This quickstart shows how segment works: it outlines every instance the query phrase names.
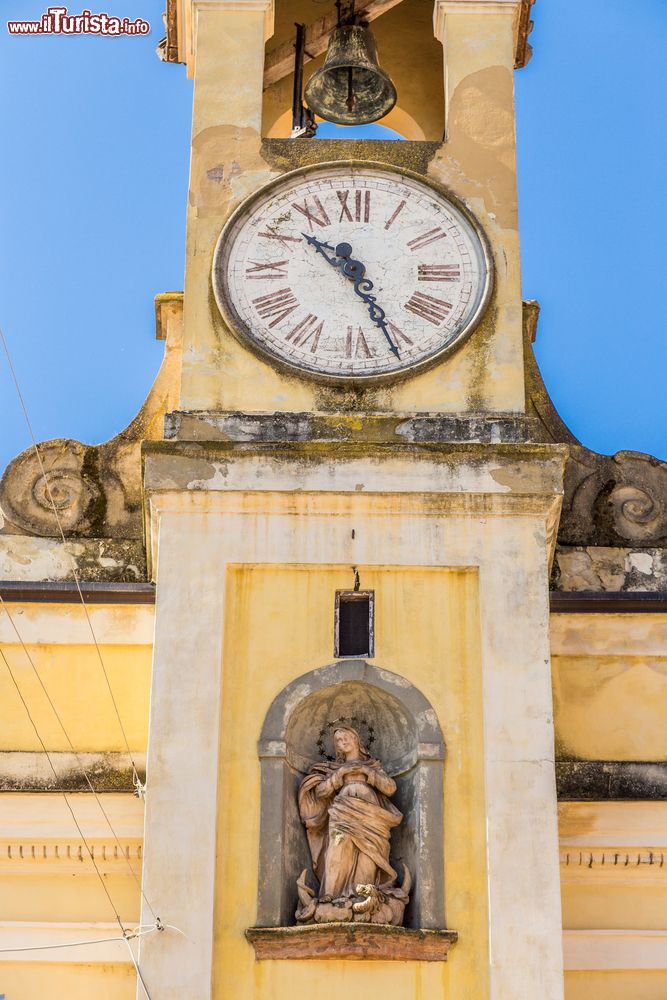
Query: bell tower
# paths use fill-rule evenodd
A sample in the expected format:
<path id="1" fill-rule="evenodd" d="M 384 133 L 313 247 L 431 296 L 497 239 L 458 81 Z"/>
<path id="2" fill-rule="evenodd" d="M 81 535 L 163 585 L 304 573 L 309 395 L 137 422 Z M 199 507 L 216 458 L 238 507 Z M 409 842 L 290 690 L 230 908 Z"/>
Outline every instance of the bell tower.
<path id="1" fill-rule="evenodd" d="M 340 21 L 340 10 L 295 0 L 172 0 L 168 14 L 167 58 L 186 63 L 194 88 L 180 392 L 162 441 L 144 443 L 145 534 L 157 596 L 147 784 L 144 878 L 147 897 L 181 929 L 141 940 L 141 971 L 159 1000 L 286 1000 L 295 994 L 491 1000 L 562 1000 L 563 981 L 548 617 L 548 580 L 563 487 L 564 446 L 532 442 L 526 403 L 515 159 L 513 74 L 528 56 L 530 0 L 357 0 L 354 27 L 372 34 L 380 58 Z M 295 58 L 294 23 L 303 24 L 305 97 L 333 120 L 373 103 L 367 88 L 395 86 L 397 103 L 381 120 L 406 141 L 292 138 Z"/>

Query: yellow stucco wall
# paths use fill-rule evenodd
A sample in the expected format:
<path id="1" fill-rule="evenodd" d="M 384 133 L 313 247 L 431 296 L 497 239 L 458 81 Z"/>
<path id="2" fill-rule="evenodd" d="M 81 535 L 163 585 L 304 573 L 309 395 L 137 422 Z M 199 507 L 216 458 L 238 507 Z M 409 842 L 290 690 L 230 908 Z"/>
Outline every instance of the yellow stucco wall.
<path id="1" fill-rule="evenodd" d="M 648 970 L 641 971 L 601 972 L 567 972 L 565 978 L 566 1000 L 664 1000 L 667 995 L 667 972 Z"/>
<path id="2" fill-rule="evenodd" d="M 136 1000 L 136 975 L 133 965 L 104 964 L 99 965 L 60 963 L 36 963 L 31 966 L 27 977 L 25 963 L 4 963 L 0 968 L 0 987 L 5 993 L 8 1000 L 78 1000 Z"/>
<path id="3" fill-rule="evenodd" d="M 376 641 L 383 652 L 382 662 L 370 661 L 407 678 L 427 697 L 437 712 L 449 750 L 445 767 L 445 864 L 447 924 L 462 935 L 447 963 L 255 962 L 253 950 L 242 937 L 246 928 L 255 925 L 259 826 L 259 766 L 256 746 L 264 716 L 275 696 L 295 677 L 333 660 L 330 597 L 335 590 L 349 588 L 352 574 L 339 567 L 257 566 L 229 570 L 226 602 L 225 661 L 227 665 L 222 698 L 218 892 L 216 906 L 215 970 L 214 995 L 217 1000 L 251 996 L 259 1000 L 285 1000 L 316 983 L 322 994 L 371 995 L 407 998 L 487 996 L 487 936 L 480 660 L 479 656 L 477 577 L 475 572 L 387 567 L 363 572 L 362 587 L 376 590 Z M 297 635 L 294 630 L 295 608 L 309 627 Z"/>
<path id="4" fill-rule="evenodd" d="M 622 615 L 552 615 L 552 666 L 557 749 L 561 757 L 599 760 L 656 761 L 667 760 L 667 739 L 665 735 L 665 717 L 667 710 L 667 614 L 626 614 Z"/>
<path id="5" fill-rule="evenodd" d="M 0 798 L 0 949 L 14 945 L 18 937 L 23 945 L 101 939 L 120 934 L 111 904 L 89 859 L 62 793 L 48 792 L 4 792 Z M 37 672 L 77 753 L 117 753 L 124 769 L 129 766 L 119 722 L 84 612 L 79 605 L 5 603 L 0 610 L 0 649 L 13 673 L 40 736 L 56 763 L 64 753 L 76 770 L 70 746 L 38 679 Z M 106 945 L 0 955 L 0 990 L 10 1000 L 67 1000 L 135 1000 L 136 976 L 124 943 L 104 960 Z M 95 605 L 88 609 L 104 666 L 132 752 L 143 756 L 147 741 L 151 668 L 153 608 L 148 607 Z M 126 927 L 139 923 L 141 893 L 129 865 L 140 879 L 144 805 L 132 795 L 106 792 L 99 797 L 121 845 L 115 839 L 102 812 L 90 793 L 74 793 L 67 797 L 96 856 L 107 890 Z M 0 748 L 5 776 L 26 757 L 43 758 L 43 749 L 10 676 L 5 660 L 0 656 Z M 48 782 L 52 776 L 45 762 L 38 769 Z M 123 849 L 130 854 L 130 862 L 116 855 Z"/>
<path id="6" fill-rule="evenodd" d="M 3 648 L 21 691 L 27 701 L 40 734 L 51 751 L 68 751 L 70 747 L 45 693 L 44 688 L 53 703 L 76 750 L 95 752 L 125 751 L 125 742 L 95 646 L 47 645 L 27 647 L 30 656 L 18 645 Z M 145 752 L 147 739 L 151 660 L 151 647 L 129 646 L 102 646 L 100 652 L 131 750 Z M 0 750 L 40 751 L 42 748 L 7 670 L 0 669 L 0 701 L 5 707 L 7 717 L 0 729 Z M 42 688 L 33 668 L 33 664 L 43 684 Z"/>
<path id="7" fill-rule="evenodd" d="M 477 638 L 477 577 L 473 571 L 388 569 L 363 572 L 362 586 L 376 589 L 378 644 L 384 658 L 375 664 L 408 677 L 436 707 L 448 747 L 445 778 L 447 924 L 462 934 L 446 966 L 397 963 L 321 963 L 322 989 L 416 997 L 486 997 L 487 950 L 482 785 L 481 698 Z M 219 884 L 234 891 L 217 894 L 216 968 L 226 972 L 216 980 L 216 1000 L 246 995 L 262 1000 L 280 1000 L 293 992 L 306 972 L 304 963 L 256 963 L 242 931 L 255 922 L 259 809 L 257 740 L 264 715 L 274 696 L 296 676 L 333 660 L 329 598 L 334 589 L 350 587 L 351 573 L 339 567 L 252 567 L 233 568 L 227 585 L 219 837 L 230 847 Z M 667 659 L 667 617 L 658 615 L 552 615 L 551 622 L 557 733 L 561 745 L 581 754 L 631 760 L 659 759 L 664 752 L 664 688 Z M 560 809 L 563 921 L 567 933 L 622 932 L 622 948 L 609 945 L 604 961 L 622 964 L 621 951 L 639 934 L 655 935 L 667 928 L 667 866 L 645 864 L 650 852 L 666 851 L 667 803 L 562 803 Z M 5 793 L 1 801 L 0 931 L 14 921 L 61 928 L 65 922 L 83 926 L 113 918 L 107 900 L 91 867 L 79 862 L 39 865 L 35 860 L 8 858 L 6 844 L 72 844 L 74 856 L 78 837 L 57 794 Z M 117 719 L 81 612 L 72 606 L 24 605 L 10 607 L 34 661 L 79 751 L 122 750 Z M 91 614 L 104 661 L 133 751 L 146 749 L 153 608 L 95 607 Z M 135 973 L 127 960 L 85 962 L 83 952 L 77 961 L 0 961 L 0 988 L 10 1000 L 88 1000 L 96 994 L 110 1000 L 135 1000 Z M 665 1000 L 667 973 L 651 969 L 566 970 L 566 1000 Z M 68 750 L 22 649 L 5 627 L 0 641 L 49 750 Z M 1 750 L 40 750 L 4 665 L 0 662 Z M 132 925 L 139 917 L 139 887 L 118 862 L 104 877 L 124 920 Z M 135 844 L 141 841 L 141 803 L 131 796 L 107 796 L 114 822 Z M 634 862 L 622 871 L 599 865 L 599 854 L 628 851 Z M 598 859 L 593 866 L 563 863 L 589 851 Z M 109 837 L 99 816 L 90 832 L 99 844 Z M 295 611 L 313 627 L 294 635 Z M 234 802 L 241 802 L 245 811 L 241 824 Z M 70 797 L 79 804 L 92 797 L 80 794 Z"/>

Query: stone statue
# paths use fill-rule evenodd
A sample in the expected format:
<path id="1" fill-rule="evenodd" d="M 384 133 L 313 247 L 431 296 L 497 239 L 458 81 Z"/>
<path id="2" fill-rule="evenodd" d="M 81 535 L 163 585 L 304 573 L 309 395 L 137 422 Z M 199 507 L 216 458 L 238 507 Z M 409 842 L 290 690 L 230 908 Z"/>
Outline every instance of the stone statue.
<path id="1" fill-rule="evenodd" d="M 348 921 L 401 925 L 411 886 L 410 875 L 405 865 L 402 887 L 396 886 L 397 874 L 389 861 L 391 830 L 402 822 L 402 814 L 390 800 L 396 789 L 395 781 L 386 774 L 380 761 L 370 755 L 355 728 L 340 724 L 334 731 L 333 737 L 336 759 L 312 765 L 299 790 L 298 799 L 300 816 L 305 826 L 315 875 L 319 885 L 317 893 L 307 885 L 308 870 L 304 870 L 297 883 L 300 905 L 296 912 L 296 921 L 303 924 Z"/>

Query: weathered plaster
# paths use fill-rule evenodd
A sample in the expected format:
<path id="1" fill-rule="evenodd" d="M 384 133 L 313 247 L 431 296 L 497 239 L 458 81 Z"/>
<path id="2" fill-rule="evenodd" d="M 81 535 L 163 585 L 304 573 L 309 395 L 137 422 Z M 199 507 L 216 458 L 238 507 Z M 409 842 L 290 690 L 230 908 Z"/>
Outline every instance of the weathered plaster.
<path id="1" fill-rule="evenodd" d="M 173 412 L 165 418 L 165 440 L 202 441 L 274 442 L 280 444 L 288 441 L 345 443 L 349 442 L 402 443 L 473 442 L 494 443 L 509 442 L 520 443 L 526 440 L 527 425 L 523 420 L 485 414 L 464 416 L 396 414 L 391 416 L 369 413 L 362 415 L 343 413 L 330 414 L 306 413 L 258 413 L 218 412 Z"/>
<path id="2" fill-rule="evenodd" d="M 552 589 L 560 591 L 615 592 L 667 592 L 667 548 L 636 549 L 625 547 L 595 546 L 565 546 L 559 545 L 556 550 L 552 575 Z"/>
<path id="3" fill-rule="evenodd" d="M 458 938 L 456 932 L 440 930 L 416 929 L 366 924 L 330 924 L 298 927 L 264 928 L 249 928 L 245 935 L 253 945 L 258 959 L 280 960 L 326 959 L 337 962 L 350 959 L 384 961 L 447 961 L 449 950 Z"/>
<path id="4" fill-rule="evenodd" d="M 25 792 L 76 791 L 91 792 L 91 787 L 97 792 L 128 792 L 134 795 L 133 766 L 126 753 L 106 753 L 42 752 L 0 750 L 0 791 Z M 134 761 L 141 779 L 145 781 L 145 753 L 134 753 Z"/>
<path id="5" fill-rule="evenodd" d="M 667 761 L 667 745 L 664 735 L 664 708 L 667 695 L 667 616 L 663 614 L 639 615 L 565 615 L 552 616 L 551 643 L 557 757 L 563 761 L 634 762 L 644 764 Z M 631 785 L 631 771 L 611 768 L 610 777 L 617 787 L 620 780 L 627 791 Z M 581 770 L 582 788 L 586 786 L 587 774 Z M 650 783 L 646 771 L 642 778 L 647 789 Z M 596 771 L 593 776 L 598 783 L 604 779 Z"/>
<path id="6" fill-rule="evenodd" d="M 667 800 L 667 762 L 609 761 L 560 761 L 556 760 L 556 776 L 559 801 L 590 801 L 601 802 L 607 800 L 654 801 Z M 665 859 L 665 852 L 655 859 L 663 867 Z"/>
<path id="7" fill-rule="evenodd" d="M 317 595 L 328 564 L 342 581 L 352 578 L 351 565 L 359 567 L 364 585 L 377 573 L 376 593 L 384 593 L 390 579 L 425 573 L 455 572 L 452 567 L 479 568 L 480 625 L 466 625 L 455 677 L 480 643 L 484 737 L 465 744 L 483 769 L 458 792 L 476 810 L 481 794 L 486 821 L 470 825 L 468 836 L 484 833 L 489 887 L 489 951 L 473 972 L 461 937 L 448 967 L 471 995 L 562 997 L 551 696 L 548 666 L 547 518 L 557 499 L 563 454 L 525 450 L 544 471 L 543 483 L 517 476 L 515 493 L 488 473 L 507 447 L 516 461 L 516 446 L 468 450 L 471 460 L 434 461 L 429 449 L 407 449 L 403 458 L 392 445 L 382 458 L 354 457 L 314 446 L 307 462 L 273 446 L 262 457 L 235 445 L 224 462 L 206 457 L 210 448 L 169 441 L 144 458 L 151 536 L 159 545 L 155 661 L 148 773 L 145 884 L 188 936 L 165 949 L 157 938 L 142 941 L 142 964 L 169 996 L 238 996 L 254 987 L 259 996 L 286 997 L 307 980 L 300 964 L 290 962 L 289 981 L 276 968 L 256 986 L 251 954 L 241 932 L 254 922 L 259 796 L 253 734 L 244 722 L 291 679 L 331 658 L 329 627 L 295 628 L 303 603 L 291 592 L 297 578 L 311 581 L 309 593 Z M 443 719 L 459 705 L 458 726 L 478 725 L 480 714 L 462 711 L 470 678 L 455 683 L 450 699 L 443 691 L 451 674 L 433 660 L 433 617 L 422 633 L 427 644 L 409 653 L 398 613 L 383 615 L 389 644 L 382 665 L 424 688 Z M 178 568 L 194 557 L 207 585 L 193 605 L 190 582 Z M 412 996 L 413 976 L 397 967 L 401 979 L 379 981 L 396 996 Z M 284 574 L 253 599 L 258 562 Z M 174 843 L 191 838 L 191 816 L 197 814 L 199 852 L 174 851 Z M 448 921 L 458 930 L 468 903 L 455 892 Z M 468 847 L 455 836 L 446 870 L 461 862 Z M 242 825 L 229 805 L 238 791 L 250 813 Z M 334 988 L 344 970 L 331 962 L 327 988 Z M 298 637 L 287 652 L 276 628 Z M 217 919 L 212 887 L 231 885 L 236 888 L 219 894 Z M 358 963 L 354 983 L 364 989 L 364 963 Z M 211 993 L 210 968 L 224 968 Z M 525 940 L 520 964 L 513 959 L 519 939 Z M 468 946 L 477 950 L 482 939 L 475 933 Z M 429 996 L 443 984 L 428 979 Z M 201 468 L 208 463 L 210 471 L 202 484 Z M 167 856 L 171 878 L 163 879 Z M 454 626 L 447 641 L 458 642 Z M 323 593 L 313 607 L 323 608 Z M 186 763 L 195 758 L 196 774 Z"/>
<path id="8" fill-rule="evenodd" d="M 150 606 L 123 605 L 111 606 L 101 604 L 82 606 L 77 594 L 69 603 L 24 603 L 4 598 L 0 610 L 0 643 L 14 645 L 19 642 L 16 629 L 27 646 L 47 645 L 51 647 L 68 646 L 90 646 L 92 642 L 92 630 L 98 643 L 104 647 L 150 647 L 153 641 L 154 609 Z"/>
<path id="9" fill-rule="evenodd" d="M 64 543 L 54 538 L 30 537 L 23 535 L 0 535 L 0 579 L 12 581 L 65 581 L 77 578 L 87 581 L 132 582 L 146 579 L 145 547 L 142 539 L 88 538 L 69 539 Z"/>

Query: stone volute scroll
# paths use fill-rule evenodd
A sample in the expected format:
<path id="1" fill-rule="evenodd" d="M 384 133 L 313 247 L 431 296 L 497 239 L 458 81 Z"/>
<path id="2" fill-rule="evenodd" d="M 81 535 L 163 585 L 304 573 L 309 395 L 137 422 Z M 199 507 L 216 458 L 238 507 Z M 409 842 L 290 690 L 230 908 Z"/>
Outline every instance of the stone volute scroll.
<path id="1" fill-rule="evenodd" d="M 261 795 L 257 925 L 245 931 L 258 959 L 327 958 L 444 961 L 458 935 L 445 929 L 443 739 L 435 712 L 423 695 L 401 676 L 357 660 L 331 664 L 296 678 L 276 697 L 267 714 L 260 739 Z"/>

